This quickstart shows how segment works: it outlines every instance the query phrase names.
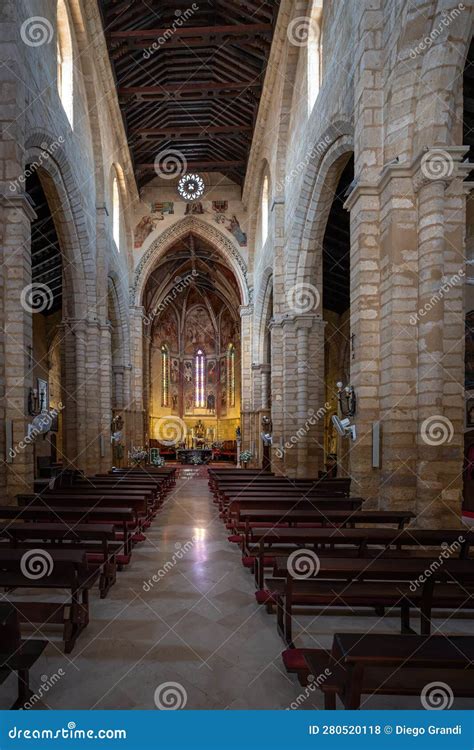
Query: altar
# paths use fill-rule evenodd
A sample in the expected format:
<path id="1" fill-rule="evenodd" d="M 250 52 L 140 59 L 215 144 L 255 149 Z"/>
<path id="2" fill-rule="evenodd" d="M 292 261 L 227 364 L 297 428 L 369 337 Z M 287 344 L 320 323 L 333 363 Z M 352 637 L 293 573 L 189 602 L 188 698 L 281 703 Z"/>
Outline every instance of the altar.
<path id="1" fill-rule="evenodd" d="M 191 449 L 179 449 L 177 452 L 177 460 L 182 464 L 191 464 L 194 457 L 199 457 L 202 464 L 209 463 L 212 457 L 212 449 L 200 448 L 193 448 Z"/>

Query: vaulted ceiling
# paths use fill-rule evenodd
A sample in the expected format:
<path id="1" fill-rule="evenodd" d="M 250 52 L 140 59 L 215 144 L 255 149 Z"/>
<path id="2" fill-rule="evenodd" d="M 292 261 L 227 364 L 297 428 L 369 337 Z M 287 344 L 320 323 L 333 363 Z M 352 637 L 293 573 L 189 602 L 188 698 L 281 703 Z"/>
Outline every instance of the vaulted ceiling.
<path id="1" fill-rule="evenodd" d="M 138 186 L 141 187 L 156 176 L 156 158 L 160 164 L 169 150 L 178 150 L 185 158 L 188 171 L 221 172 L 239 184 L 243 183 L 280 0 L 199 0 L 195 3 L 184 0 L 100 0 L 105 34 L 116 80 L 118 94 L 134 163 Z"/>
<path id="2" fill-rule="evenodd" d="M 241 302 L 238 286 L 233 273 L 220 253 L 200 238 L 191 233 L 174 244 L 160 260 L 148 279 L 146 284 L 143 303 L 146 311 L 155 316 L 158 306 L 165 307 L 171 301 L 177 304 L 192 292 L 195 298 L 209 299 L 216 310 L 225 305 L 234 316 L 238 316 L 238 309 Z"/>

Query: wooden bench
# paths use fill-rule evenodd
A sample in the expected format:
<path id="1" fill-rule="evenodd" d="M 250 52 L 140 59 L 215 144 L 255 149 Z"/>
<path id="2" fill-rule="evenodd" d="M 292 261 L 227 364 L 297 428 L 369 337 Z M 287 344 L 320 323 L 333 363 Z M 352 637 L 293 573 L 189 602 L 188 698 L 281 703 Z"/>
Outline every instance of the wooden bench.
<path id="1" fill-rule="evenodd" d="M 309 545 L 319 555 L 329 556 L 378 557 L 418 557 L 431 558 L 442 551 L 441 546 L 445 543 L 451 546 L 450 557 L 468 558 L 470 548 L 474 543 L 474 532 L 453 529 L 449 530 L 409 529 L 400 530 L 387 527 L 369 527 L 352 529 L 342 528 L 267 528 L 252 529 L 248 545 L 243 545 L 243 556 L 252 560 L 252 565 L 245 565 L 254 569 L 257 589 L 263 589 L 264 567 L 274 567 L 277 556 L 280 562 L 297 549 L 304 549 L 304 545 Z M 438 547 L 438 551 L 434 552 L 433 547 Z"/>
<path id="2" fill-rule="evenodd" d="M 41 655 L 49 642 L 41 639 L 35 639 L 21 640 L 19 620 L 16 609 L 10 604 L 3 601 L 0 605 L 0 683 L 4 682 L 12 672 L 16 672 L 18 685 L 18 696 L 11 709 L 21 709 L 33 694 L 29 686 L 29 671 Z"/>
<path id="3" fill-rule="evenodd" d="M 32 505 L 21 507 L 8 505 L 10 506 L 0 506 L 0 520 L 33 522 L 37 523 L 52 522 L 59 522 L 67 524 L 74 523 L 88 523 L 111 524 L 122 528 L 123 555 L 116 555 L 118 570 L 130 562 L 132 550 L 131 534 L 139 528 L 136 513 L 130 508 L 102 507 L 72 507 Z"/>
<path id="4" fill-rule="evenodd" d="M 430 559 L 400 558 L 395 562 L 384 557 L 373 559 L 356 558 L 320 557 L 317 577 L 294 578 L 292 572 L 287 569 L 287 558 L 276 558 L 275 571 L 276 576 L 284 574 L 286 578 L 274 577 L 265 580 L 266 589 L 277 604 L 277 625 L 279 633 L 289 645 L 293 647 L 292 620 L 294 606 L 331 608 L 336 607 L 399 608 L 401 616 L 401 632 L 413 633 L 410 624 L 410 608 L 414 607 L 420 611 L 421 635 L 429 635 L 431 627 L 431 612 L 434 607 L 444 609 L 474 609 L 474 560 L 447 559 L 438 568 L 432 567 L 430 575 L 425 574 L 430 568 Z M 419 580 L 419 586 L 410 585 Z"/>
<path id="5" fill-rule="evenodd" d="M 71 652 L 79 635 L 89 622 L 89 591 L 98 579 L 98 572 L 89 570 L 86 563 L 86 555 L 84 551 L 46 550 L 53 565 L 48 565 L 48 557 L 41 569 L 47 571 L 40 577 L 32 577 L 25 557 L 32 550 L 0 549 L 0 586 L 10 589 L 22 588 L 27 589 L 66 589 L 71 593 L 67 602 L 35 602 L 15 601 L 15 607 L 22 622 L 37 623 L 42 625 L 54 623 L 63 625 L 63 637 L 65 653 Z M 33 555 L 28 559 L 33 569 Z M 34 575 L 39 572 L 35 568 Z"/>
<path id="6" fill-rule="evenodd" d="M 124 541 L 115 542 L 115 526 L 111 524 L 76 524 L 72 527 L 65 523 L 22 523 L 14 522 L 0 527 L 0 537 L 4 538 L 13 548 L 26 548 L 37 547 L 41 541 L 41 548 L 49 550 L 59 547 L 70 549 L 83 549 L 86 553 L 86 562 L 90 569 L 98 568 L 100 572 L 99 584 L 100 598 L 105 598 L 108 592 L 116 581 L 117 562 L 116 557 L 123 549 Z"/>
<path id="7" fill-rule="evenodd" d="M 432 636 L 337 633 L 334 637 L 331 653 L 321 650 L 305 650 L 304 659 L 317 687 L 322 690 L 325 700 L 325 709 L 335 709 L 337 696 L 345 709 L 360 709 L 362 695 L 409 695 L 420 696 L 424 688 L 432 682 L 445 682 L 455 697 L 474 697 L 474 636 Z"/>

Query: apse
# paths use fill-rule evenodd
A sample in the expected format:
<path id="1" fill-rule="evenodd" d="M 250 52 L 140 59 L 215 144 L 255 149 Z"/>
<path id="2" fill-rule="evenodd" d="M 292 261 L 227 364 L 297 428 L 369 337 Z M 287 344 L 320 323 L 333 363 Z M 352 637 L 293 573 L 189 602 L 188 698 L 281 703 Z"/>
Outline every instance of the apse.
<path id="1" fill-rule="evenodd" d="M 210 447 L 216 444 L 235 442 L 236 430 L 240 422 L 240 295 L 236 279 L 220 252 L 191 233 L 172 246 L 157 265 L 149 277 L 144 293 L 145 321 L 145 359 L 147 363 L 148 435 L 150 443 L 169 455 L 179 447 L 192 448 L 198 434 L 200 442 Z M 163 431 L 168 418 L 182 420 L 178 446 L 166 446 L 166 436 Z"/>

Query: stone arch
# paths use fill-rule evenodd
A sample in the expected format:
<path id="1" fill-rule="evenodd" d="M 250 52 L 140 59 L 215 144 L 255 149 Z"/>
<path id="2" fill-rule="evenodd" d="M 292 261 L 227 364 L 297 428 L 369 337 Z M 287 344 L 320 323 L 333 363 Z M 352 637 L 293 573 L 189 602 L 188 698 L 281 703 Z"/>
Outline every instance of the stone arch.
<path id="1" fill-rule="evenodd" d="M 298 283 L 316 283 L 318 287 L 322 282 L 322 253 L 323 239 L 334 194 L 341 174 L 354 149 L 352 133 L 340 134 L 343 123 L 338 123 L 334 126 L 329 128 L 323 136 L 321 142 L 328 142 L 331 134 L 337 127 L 338 136 L 330 141 L 331 145 L 309 165 L 307 172 L 303 181 L 301 198 L 302 208 L 297 213 L 288 247 L 287 264 L 287 288 Z M 347 132 L 349 125 L 345 123 Z"/>
<path id="2" fill-rule="evenodd" d="M 248 285 L 247 276 L 247 267 L 240 253 L 232 242 L 215 227 L 199 220 L 194 216 L 189 216 L 173 224 L 159 235 L 150 245 L 144 254 L 135 271 L 133 282 L 130 291 L 130 304 L 138 308 L 142 303 L 142 297 L 146 281 L 158 260 L 162 258 L 173 244 L 182 237 L 192 232 L 211 244 L 216 250 L 222 253 L 234 273 L 239 287 L 242 305 L 248 305 L 251 301 L 251 290 Z"/>
<path id="3" fill-rule="evenodd" d="M 273 270 L 267 267 L 262 274 L 258 293 L 257 293 L 254 306 L 254 328 L 255 334 L 253 344 L 253 361 L 256 363 L 266 363 L 268 359 L 267 353 L 265 350 L 265 327 L 267 322 L 270 302 L 273 290 Z"/>
<path id="4" fill-rule="evenodd" d="M 64 267 L 64 272 L 69 307 L 65 310 L 68 318 L 85 318 L 95 310 L 96 302 L 95 277 L 95 260 L 91 251 L 91 240 L 86 230 L 87 223 L 84 216 L 80 192 L 74 180 L 72 171 L 62 149 L 59 139 L 45 132 L 36 132 L 27 138 L 23 165 L 32 164 L 36 165 L 52 213 L 61 247 L 67 261 Z"/>

